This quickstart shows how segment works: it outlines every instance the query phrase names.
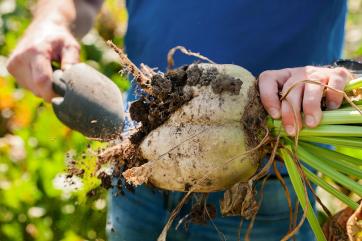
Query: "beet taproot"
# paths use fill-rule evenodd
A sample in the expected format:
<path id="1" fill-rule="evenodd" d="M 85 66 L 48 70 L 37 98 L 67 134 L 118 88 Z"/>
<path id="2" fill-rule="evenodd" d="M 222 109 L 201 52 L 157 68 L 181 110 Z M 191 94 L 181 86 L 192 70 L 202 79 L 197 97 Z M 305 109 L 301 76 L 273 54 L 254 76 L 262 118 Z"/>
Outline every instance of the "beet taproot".
<path id="1" fill-rule="evenodd" d="M 134 159 L 144 160 L 135 165 L 129 165 L 123 173 L 126 180 L 135 185 L 146 183 L 162 189 L 178 191 L 187 191 L 192 187 L 195 192 L 212 192 L 226 189 L 239 182 L 246 182 L 256 171 L 263 152 L 256 148 L 265 134 L 264 121 L 266 114 L 259 100 L 256 81 L 253 75 L 242 67 L 229 64 L 220 65 L 203 63 L 185 66 L 181 68 L 187 75 L 182 77 L 179 70 L 179 78 L 186 78 L 183 86 L 179 86 L 178 91 L 172 92 L 174 87 L 169 73 L 159 77 L 159 82 L 151 81 L 150 94 L 131 105 L 131 117 L 135 116 L 142 124 L 133 136 L 137 136 L 142 140 L 128 142 L 119 149 L 118 162 L 126 165 L 131 162 L 135 163 Z M 160 108 L 167 101 L 174 104 L 176 108 Z M 133 149 L 133 151 L 124 152 L 125 149 Z M 171 99 L 176 99 L 178 103 L 173 103 Z M 178 97 L 189 95 L 186 99 Z M 160 120 L 153 120 L 159 116 Z M 179 96 L 173 96 L 176 92 Z"/>

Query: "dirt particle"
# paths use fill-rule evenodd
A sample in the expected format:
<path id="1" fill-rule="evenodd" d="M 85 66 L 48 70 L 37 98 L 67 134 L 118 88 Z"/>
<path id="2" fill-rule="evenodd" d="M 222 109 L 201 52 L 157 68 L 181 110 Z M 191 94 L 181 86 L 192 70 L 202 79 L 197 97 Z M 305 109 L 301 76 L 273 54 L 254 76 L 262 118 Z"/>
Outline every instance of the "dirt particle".
<path id="1" fill-rule="evenodd" d="M 201 69 L 196 65 L 193 65 L 186 70 L 187 76 L 187 84 L 190 86 L 196 86 L 198 84 L 201 77 L 202 73 Z"/>
<path id="2" fill-rule="evenodd" d="M 187 65 L 186 65 L 179 68 L 173 70 L 169 70 L 165 75 L 165 77 L 171 80 L 173 86 L 176 86 L 181 87 L 186 85 L 187 80 L 187 76 L 186 71 L 188 67 Z"/>
<path id="3" fill-rule="evenodd" d="M 75 166 L 68 166 L 67 169 L 67 178 L 73 178 L 71 177 L 76 176 L 82 178 L 83 178 L 83 176 L 85 172 L 85 170 L 81 168 L 79 168 Z"/>
<path id="4" fill-rule="evenodd" d="M 133 185 L 126 182 L 125 181 L 125 186 L 128 191 L 132 193 L 135 193 L 135 187 Z"/>
<path id="5" fill-rule="evenodd" d="M 101 186 L 107 189 L 114 187 L 112 185 L 112 176 L 108 174 L 105 172 L 100 172 L 98 176 L 98 177 L 101 181 Z"/>
<path id="6" fill-rule="evenodd" d="M 202 75 L 200 78 L 199 83 L 202 86 L 208 86 L 208 85 L 216 80 L 218 75 L 218 72 L 216 68 L 209 68 L 205 70 L 203 70 Z"/>
<path id="7" fill-rule="evenodd" d="M 173 88 L 173 86 L 171 80 L 166 77 L 159 75 L 161 74 L 157 74 L 153 76 L 151 80 L 152 91 L 153 95 L 157 96 L 160 100 L 165 100 L 171 92 Z"/>
<path id="8" fill-rule="evenodd" d="M 130 106 L 130 111 L 129 109 L 131 119 L 138 122 L 147 121 L 148 117 L 149 108 L 147 104 L 141 99 L 138 100 L 133 102 L 132 102 Z"/>
<path id="9" fill-rule="evenodd" d="M 221 74 L 219 75 L 211 81 L 211 86 L 214 93 L 219 94 L 223 92 L 228 92 L 235 95 L 238 95 L 240 91 L 241 87 L 243 83 L 240 79 L 227 75 L 223 74 Z"/>
<path id="10" fill-rule="evenodd" d="M 96 196 L 98 192 L 97 189 L 98 188 L 94 189 L 93 189 L 88 192 L 87 192 L 86 196 L 90 198 Z"/>
<path id="11" fill-rule="evenodd" d="M 192 185 L 190 183 L 186 183 L 184 189 L 185 192 L 187 192 L 191 189 Z"/>
<path id="12" fill-rule="evenodd" d="M 212 184 L 212 180 L 208 179 L 205 180 L 207 186 L 211 186 Z"/>

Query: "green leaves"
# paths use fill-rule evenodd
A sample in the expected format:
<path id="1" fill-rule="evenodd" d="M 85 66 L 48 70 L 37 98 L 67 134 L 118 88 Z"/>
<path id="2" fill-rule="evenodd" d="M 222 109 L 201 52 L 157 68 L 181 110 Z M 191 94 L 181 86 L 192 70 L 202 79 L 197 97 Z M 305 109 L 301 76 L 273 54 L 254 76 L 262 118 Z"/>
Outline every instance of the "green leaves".
<path id="1" fill-rule="evenodd" d="M 356 158 L 350 157 L 346 155 L 314 145 L 306 143 L 299 143 L 299 146 L 303 147 L 303 149 L 308 150 L 309 153 L 313 153 L 316 156 L 318 156 L 318 160 L 326 165 L 331 167 L 336 170 L 347 175 L 350 175 L 359 179 L 362 179 L 362 169 L 359 167 L 362 166 L 362 160 Z"/>
<path id="2" fill-rule="evenodd" d="M 345 90 L 346 92 L 351 91 L 355 89 L 361 88 L 362 86 L 362 77 L 352 80 L 348 83 L 347 84 L 345 87 Z"/>
<path id="3" fill-rule="evenodd" d="M 321 228 L 317 218 L 313 211 L 313 208 L 310 203 L 306 190 L 305 186 L 298 171 L 298 168 L 293 159 L 290 155 L 290 150 L 285 149 L 281 149 L 280 154 L 284 161 L 289 175 L 293 186 L 296 193 L 299 201 L 303 209 L 306 213 L 307 219 L 318 241 L 326 241 L 326 239 Z"/>
<path id="4" fill-rule="evenodd" d="M 306 216 L 311 227 L 318 241 L 326 240 L 322 231 L 320 225 L 307 197 L 307 186 L 304 179 L 305 177 L 328 192 L 353 209 L 358 209 L 358 204 L 345 194 L 335 188 L 322 178 L 319 177 L 309 169 L 311 167 L 316 171 L 322 173 L 332 179 L 333 181 L 342 185 L 347 189 L 361 197 L 362 195 L 362 186 L 351 177 L 362 179 L 362 172 L 361 168 L 362 164 L 362 160 L 358 158 L 343 154 L 336 151 L 326 149 L 322 147 L 300 141 L 297 146 L 289 138 L 285 137 L 284 138 L 286 145 L 279 150 L 280 155 L 284 161 L 298 199 L 306 213 Z M 302 163 L 306 163 L 309 168 L 305 167 Z"/>
<path id="5" fill-rule="evenodd" d="M 5 75 L 4 61 L 15 47 L 31 19 L 30 6 L 34 5 L 34 1 L 22 0 L 0 0 L 0 5 L 7 3 L 14 4 L 15 8 L 5 13 L 0 12 L 0 131 L 0 241 L 7 241 L 38 240 L 36 241 L 65 240 L 69 241 L 105 239 L 106 210 L 104 206 L 102 208 L 96 207 L 95 203 L 106 203 L 106 192 L 104 191 L 91 198 L 87 196 L 87 192 L 99 186 L 99 180 L 90 176 L 94 166 L 94 153 L 83 159 L 81 155 L 85 152 L 95 150 L 101 146 L 98 142 L 91 142 L 78 133 L 71 131 L 58 121 L 54 114 L 50 105 L 45 103 L 28 91 L 19 88 L 12 77 Z M 128 88 L 128 81 L 118 74 L 119 66 L 116 59 L 105 59 L 104 50 L 101 46 L 103 41 L 100 37 L 94 42 L 82 48 L 82 61 L 93 61 L 97 60 L 96 67 L 107 74 L 124 90 Z M 73 156 L 86 170 L 83 181 L 83 188 L 80 192 L 69 193 L 59 189 L 54 184 L 55 177 L 64 172 L 68 156 Z M 34 216 L 30 210 L 38 210 L 44 210 L 42 216 Z"/>
<path id="6" fill-rule="evenodd" d="M 308 179 L 328 192 L 350 207 L 355 209 L 359 206 L 354 200 L 337 189 L 325 180 L 306 168 L 307 166 L 322 174 L 352 193 L 358 196 L 362 196 L 362 185 L 356 181 L 362 179 L 362 162 L 360 149 L 362 148 L 362 115 L 358 111 L 351 107 L 343 107 L 342 109 L 330 111 L 324 111 L 321 125 L 315 128 L 303 128 L 298 135 L 298 144 L 287 137 L 280 120 L 268 120 L 268 126 L 274 135 L 280 135 L 285 146 L 279 151 L 284 161 L 301 205 L 306 211 L 307 218 L 318 240 L 326 240 L 317 221 L 316 215 L 312 211 L 309 202 L 306 198 L 306 186 L 304 178 Z M 362 79 L 358 79 L 346 87 L 358 87 L 362 86 Z M 315 143 L 331 145 L 335 146 L 337 150 L 329 150 L 325 146 L 321 146 Z M 344 154 L 340 152 L 344 150 Z M 299 164 L 301 168 L 297 168 Z"/>
<path id="7" fill-rule="evenodd" d="M 306 168 L 302 168 L 305 173 L 308 179 L 310 180 L 317 185 L 321 187 L 328 192 L 350 207 L 355 210 L 358 208 L 358 204 L 352 200 L 347 196 L 335 188 L 323 179 L 319 177 L 312 172 Z"/>

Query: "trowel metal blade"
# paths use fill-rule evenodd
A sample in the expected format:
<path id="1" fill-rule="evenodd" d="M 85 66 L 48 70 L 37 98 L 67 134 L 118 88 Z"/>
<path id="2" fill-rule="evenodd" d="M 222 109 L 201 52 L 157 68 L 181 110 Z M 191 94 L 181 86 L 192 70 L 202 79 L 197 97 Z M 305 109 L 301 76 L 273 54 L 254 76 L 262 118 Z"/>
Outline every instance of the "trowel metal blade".
<path id="1" fill-rule="evenodd" d="M 53 77 L 53 89 L 60 97 L 53 98 L 52 103 L 55 114 L 64 124 L 71 128 L 80 132 L 87 137 L 105 140 L 110 140 L 119 137 L 124 124 L 124 115 L 122 95 L 118 87 L 108 78 L 93 68 L 88 65 L 83 63 L 73 65 L 63 72 L 59 70 L 55 71 Z"/>

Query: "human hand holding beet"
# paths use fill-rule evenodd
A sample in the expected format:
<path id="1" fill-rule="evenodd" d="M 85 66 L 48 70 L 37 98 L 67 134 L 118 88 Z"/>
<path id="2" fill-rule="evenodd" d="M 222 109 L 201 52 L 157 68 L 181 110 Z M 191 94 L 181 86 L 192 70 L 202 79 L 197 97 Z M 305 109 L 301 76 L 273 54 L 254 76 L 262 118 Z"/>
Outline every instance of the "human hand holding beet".
<path id="1" fill-rule="evenodd" d="M 323 67 L 305 66 L 305 67 L 281 69 L 282 70 L 272 70 L 263 72 L 259 77 L 259 88 L 261 100 L 265 108 L 274 119 L 282 118 L 282 122 L 288 134 L 294 136 L 302 127 L 302 117 L 301 112 L 303 109 L 304 115 L 304 122 L 307 127 L 314 128 L 320 123 L 322 116 L 321 104 L 325 86 L 312 83 L 295 83 L 306 80 L 311 80 L 316 81 L 333 88 L 342 91 L 348 81 L 354 77 L 347 69 L 340 67 L 334 69 Z M 327 109 L 336 109 L 341 105 L 343 98 L 343 94 L 331 89 L 327 88 L 325 93 Z M 280 100 L 279 91 L 284 95 L 290 89 L 284 100 Z"/>

